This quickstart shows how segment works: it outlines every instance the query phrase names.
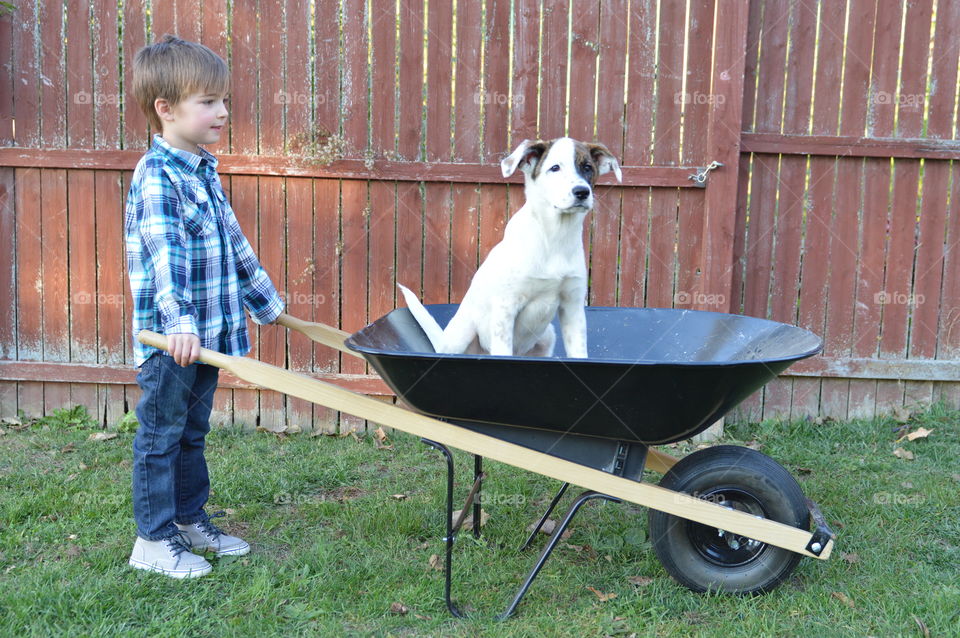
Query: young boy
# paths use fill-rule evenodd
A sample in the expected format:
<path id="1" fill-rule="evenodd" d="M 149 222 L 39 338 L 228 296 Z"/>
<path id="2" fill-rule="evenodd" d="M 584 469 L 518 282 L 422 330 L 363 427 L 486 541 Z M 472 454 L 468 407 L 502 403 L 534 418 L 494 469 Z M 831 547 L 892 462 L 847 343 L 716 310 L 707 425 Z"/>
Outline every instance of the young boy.
<path id="1" fill-rule="evenodd" d="M 205 46 L 166 35 L 161 42 L 141 49 L 134 60 L 132 93 L 154 128 L 161 131 L 135 169 L 126 205 L 125 238 L 133 305 L 134 352 L 142 398 L 135 409 L 139 423 L 133 446 L 133 506 L 138 535 L 129 562 L 130 566 L 179 578 L 202 576 L 211 570 L 211 564 L 191 551 L 213 550 L 218 555 L 240 555 L 249 552 L 249 544 L 220 530 L 203 510 L 209 494 L 209 479 L 203 451 L 219 368 L 197 363 L 200 346 L 228 354 L 243 355 L 249 351 L 244 305 L 259 325 L 275 321 L 284 305 L 245 237 L 224 194 L 216 171 L 217 159 L 199 145 L 218 142 L 227 120 L 226 97 L 230 75 L 224 61 Z M 144 328 L 167 335 L 170 354 L 138 343 L 135 335 Z"/>

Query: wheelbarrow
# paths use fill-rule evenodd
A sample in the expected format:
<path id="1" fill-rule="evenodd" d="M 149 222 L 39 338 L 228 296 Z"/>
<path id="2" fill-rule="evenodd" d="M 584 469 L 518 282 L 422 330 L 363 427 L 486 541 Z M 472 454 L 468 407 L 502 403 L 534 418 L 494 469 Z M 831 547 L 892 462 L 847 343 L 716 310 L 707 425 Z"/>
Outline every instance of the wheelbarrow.
<path id="1" fill-rule="evenodd" d="M 590 500 L 625 501 L 648 507 L 648 532 L 654 551 L 669 575 L 691 590 L 747 594 L 767 592 L 789 576 L 803 556 L 828 559 L 835 537 L 815 503 L 807 499 L 789 472 L 769 457 L 746 447 L 723 445 L 702 449 L 679 459 L 650 447 L 684 440 L 700 433 L 792 363 L 820 352 L 823 341 L 805 329 L 763 319 L 705 311 L 587 307 L 588 358 L 567 358 L 560 343 L 553 358 L 437 354 L 407 308 L 396 309 L 353 334 L 283 314 L 277 322 L 325 345 L 365 358 L 410 410 L 360 395 L 308 376 L 254 360 L 201 349 L 200 359 L 251 383 L 413 434 L 445 455 L 447 463 L 445 601 L 453 616 L 464 615 L 451 599 L 452 547 L 468 511 L 473 508 L 473 534 L 478 535 L 484 457 L 557 479 L 562 485 L 522 548 L 529 546 L 571 484 L 587 489 L 572 502 L 501 618 L 511 616 L 580 508 Z M 474 454 L 474 480 L 457 521 L 453 520 L 454 466 L 450 446 Z M 456 304 L 426 306 L 442 327 L 456 313 Z M 165 350 L 166 337 L 145 330 L 137 336 L 144 343 Z M 665 473 L 658 486 L 641 480 L 645 469 Z"/>

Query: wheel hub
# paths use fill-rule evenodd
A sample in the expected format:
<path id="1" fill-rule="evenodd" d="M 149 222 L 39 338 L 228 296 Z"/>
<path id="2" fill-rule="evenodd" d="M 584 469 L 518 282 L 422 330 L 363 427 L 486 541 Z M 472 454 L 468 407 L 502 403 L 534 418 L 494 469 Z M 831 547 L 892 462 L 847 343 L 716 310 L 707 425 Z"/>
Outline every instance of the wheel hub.
<path id="1" fill-rule="evenodd" d="M 707 561 L 722 567 L 734 567 L 747 564 L 757 559 L 766 549 L 766 544 L 728 531 L 693 522 L 687 521 L 687 534 L 694 549 Z M 733 487 L 719 487 L 697 495 L 699 498 L 713 502 L 719 505 L 757 516 L 766 517 L 766 513 L 759 500 L 747 491 Z"/>

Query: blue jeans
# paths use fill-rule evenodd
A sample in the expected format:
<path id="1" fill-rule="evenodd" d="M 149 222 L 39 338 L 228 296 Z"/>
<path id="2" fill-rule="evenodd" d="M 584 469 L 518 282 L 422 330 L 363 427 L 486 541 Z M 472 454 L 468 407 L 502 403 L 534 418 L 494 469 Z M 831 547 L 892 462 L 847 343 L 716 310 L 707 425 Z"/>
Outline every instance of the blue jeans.
<path id="1" fill-rule="evenodd" d="M 142 365 L 135 379 L 143 393 L 135 411 L 139 424 L 133 443 L 133 507 L 138 536 L 151 541 L 167 538 L 178 533 L 175 523 L 189 524 L 208 518 L 203 509 L 209 496 L 209 477 L 204 455 L 205 437 L 210 428 L 209 419 L 219 371 L 216 367 L 198 363 L 183 367 L 176 364 L 171 356 L 157 351 Z"/>

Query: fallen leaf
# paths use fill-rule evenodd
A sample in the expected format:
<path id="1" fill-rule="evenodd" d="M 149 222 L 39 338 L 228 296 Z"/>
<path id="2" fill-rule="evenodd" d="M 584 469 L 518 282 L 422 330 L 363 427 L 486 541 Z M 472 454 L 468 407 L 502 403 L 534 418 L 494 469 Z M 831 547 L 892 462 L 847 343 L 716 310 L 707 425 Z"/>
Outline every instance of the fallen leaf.
<path id="1" fill-rule="evenodd" d="M 612 599 L 618 597 L 618 594 L 613 592 L 605 594 L 590 586 L 588 586 L 587 589 L 593 592 L 598 598 L 601 602 L 605 602 Z"/>
<path id="2" fill-rule="evenodd" d="M 81 462 L 78 466 L 78 469 L 82 471 L 89 469 L 89 468 L 86 464 L 82 463 Z"/>
<path id="3" fill-rule="evenodd" d="M 71 534 L 66 538 L 69 540 L 76 540 L 78 537 L 78 535 L 76 534 Z"/>
<path id="4" fill-rule="evenodd" d="M 428 616 L 421 615 L 419 614 L 415 614 L 415 616 L 417 619 L 424 620 L 432 620 L 432 617 Z"/>
<path id="5" fill-rule="evenodd" d="M 390 605 L 390 613 L 401 615 L 405 615 L 409 612 L 409 608 L 401 603 L 395 602 Z"/>
<path id="6" fill-rule="evenodd" d="M 899 447 L 894 449 L 893 455 L 899 458 L 906 460 L 914 460 L 914 453 Z"/>
<path id="7" fill-rule="evenodd" d="M 294 434 L 297 433 L 301 433 L 302 429 L 300 425 L 296 424 L 290 424 L 286 426 L 286 433 Z"/>
<path id="8" fill-rule="evenodd" d="M 850 564 L 855 564 L 859 562 L 861 557 L 856 553 L 843 553 L 842 556 L 843 560 Z"/>
<path id="9" fill-rule="evenodd" d="M 462 529 L 473 529 L 473 514 L 470 512 L 464 520 L 461 526 Z M 485 526 L 490 516 L 486 510 L 481 510 L 481 515 L 480 526 L 481 528 Z M 458 510 L 452 513 L 451 523 L 455 523 L 459 517 L 462 510 Z"/>
<path id="10" fill-rule="evenodd" d="M 61 453 L 67 453 L 74 452 L 75 450 L 75 445 L 73 442 L 69 443 L 61 449 Z"/>
<path id="11" fill-rule="evenodd" d="M 798 474 L 803 475 L 808 475 L 812 473 L 812 469 L 803 467 L 797 467 L 796 470 Z"/>
<path id="12" fill-rule="evenodd" d="M 408 497 L 407 496 L 406 494 L 395 494 L 390 497 L 396 500 L 404 500 Z"/>
<path id="13" fill-rule="evenodd" d="M 929 629 L 921 619 L 915 615 L 911 615 L 917 624 L 921 632 L 925 638 L 930 638 L 930 633 Z"/>
<path id="14" fill-rule="evenodd" d="M 648 585 L 653 582 L 654 578 L 639 576 L 627 578 L 630 583 L 639 587 L 643 587 Z"/>
<path id="15" fill-rule="evenodd" d="M 841 592 L 832 592 L 831 597 L 835 598 L 850 608 L 854 608 L 855 606 L 854 602 L 845 594 Z"/>
<path id="16" fill-rule="evenodd" d="M 393 449 L 393 446 L 386 444 L 387 436 L 385 432 L 382 427 L 378 427 L 374 432 L 375 446 L 378 449 Z"/>
<path id="17" fill-rule="evenodd" d="M 116 438 L 118 433 L 112 432 L 97 432 L 92 434 L 88 438 L 93 441 L 104 441 Z"/>
<path id="18" fill-rule="evenodd" d="M 759 450 L 763 448 L 763 444 L 756 440 L 751 440 L 746 443 L 747 448 L 755 450 Z"/>
<path id="19" fill-rule="evenodd" d="M 423 542 L 423 543 L 419 545 L 414 549 L 420 550 L 427 549 L 431 543 L 427 542 Z"/>
<path id="20" fill-rule="evenodd" d="M 432 554 L 429 559 L 430 568 L 439 571 L 443 571 L 443 562 L 438 554 Z"/>
<path id="21" fill-rule="evenodd" d="M 905 436 L 908 441 L 913 441 L 920 438 L 926 438 L 934 431 L 921 427 Z"/>
<path id="22" fill-rule="evenodd" d="M 556 529 L 557 523 L 554 519 L 547 519 L 540 528 L 539 532 L 549 535 L 553 534 L 554 530 Z M 572 535 L 572 531 L 568 527 L 561 536 L 561 539 L 566 540 Z M 527 531 L 532 532 L 537 524 L 533 523 L 527 527 Z"/>

